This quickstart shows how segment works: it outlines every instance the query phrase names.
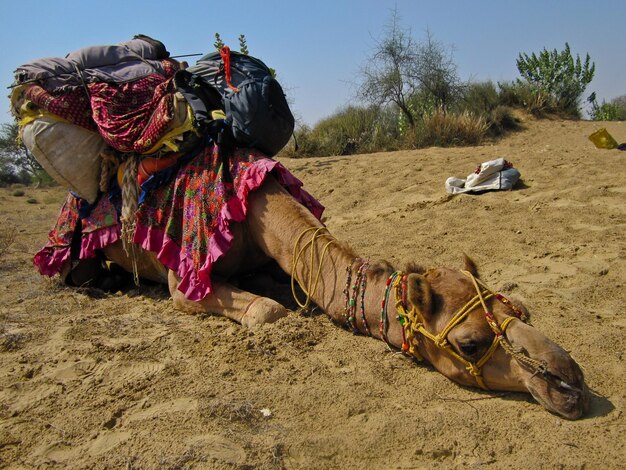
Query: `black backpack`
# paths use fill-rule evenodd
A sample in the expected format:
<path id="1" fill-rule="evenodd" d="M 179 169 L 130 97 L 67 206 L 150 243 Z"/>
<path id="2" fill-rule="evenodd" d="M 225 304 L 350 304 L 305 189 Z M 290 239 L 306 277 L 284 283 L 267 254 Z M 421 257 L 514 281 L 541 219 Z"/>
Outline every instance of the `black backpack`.
<path id="1" fill-rule="evenodd" d="M 274 156 L 286 145 L 293 133 L 294 127 L 294 119 L 280 84 L 275 80 L 269 68 L 260 60 L 248 55 L 230 51 L 228 47 L 224 47 L 218 52 L 210 53 L 200 58 L 194 66 L 176 73 L 175 82 L 178 90 L 183 94 L 193 110 L 196 124 L 199 129 L 210 133 L 219 126 L 212 111 L 220 108 L 226 114 L 225 127 L 238 145 L 257 148 L 270 157 Z"/>

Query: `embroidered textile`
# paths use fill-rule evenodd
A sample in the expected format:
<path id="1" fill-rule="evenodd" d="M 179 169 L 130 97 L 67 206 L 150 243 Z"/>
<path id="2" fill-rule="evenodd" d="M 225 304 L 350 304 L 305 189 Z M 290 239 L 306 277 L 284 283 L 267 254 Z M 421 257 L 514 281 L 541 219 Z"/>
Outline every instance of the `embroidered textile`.
<path id="1" fill-rule="evenodd" d="M 271 173 L 292 195 L 319 219 L 325 208 L 302 188 L 302 183 L 281 164 L 252 149 L 238 149 L 230 159 L 231 182 L 224 181 L 221 163 L 216 147 L 209 145 L 179 169 L 173 181 L 145 194 L 138 211 L 134 241 L 145 249 L 155 252 L 162 263 L 177 273 L 181 279 L 179 288 L 190 300 L 200 300 L 211 292 L 211 271 L 215 262 L 228 251 L 232 243 L 231 223 L 242 222 L 247 215 L 249 194 L 261 186 L 267 175 Z M 119 197 L 101 197 L 88 219 L 80 219 L 83 225 L 80 258 L 93 257 L 96 250 L 118 240 L 120 235 L 119 213 Z M 79 208 L 75 198 L 69 196 L 46 245 L 35 257 L 35 263 L 42 274 L 51 275 L 58 273 L 69 256 L 71 241 L 77 226 Z"/>
<path id="2" fill-rule="evenodd" d="M 53 94 L 38 85 L 32 85 L 25 91 L 25 97 L 38 107 L 70 122 L 93 131 L 97 131 L 110 146 L 122 152 L 144 153 L 151 149 L 167 130 L 174 114 L 173 103 L 175 89 L 172 78 L 178 67 L 172 60 L 162 60 L 165 75 L 152 74 L 134 81 L 120 84 L 101 82 L 87 83 L 88 97 L 84 88 L 80 87 L 58 94 Z"/>

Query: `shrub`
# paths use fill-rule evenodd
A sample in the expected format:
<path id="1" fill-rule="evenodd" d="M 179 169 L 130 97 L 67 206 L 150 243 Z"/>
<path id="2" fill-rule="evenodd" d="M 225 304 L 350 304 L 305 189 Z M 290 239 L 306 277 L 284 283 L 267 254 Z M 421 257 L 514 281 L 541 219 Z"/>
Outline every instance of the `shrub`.
<path id="1" fill-rule="evenodd" d="M 466 112 L 472 115 L 482 117 L 486 122 L 488 126 L 488 134 L 494 137 L 501 135 L 505 132 L 511 130 L 515 130 L 519 128 L 519 124 L 517 120 L 513 115 L 510 105 L 502 105 L 503 98 L 493 82 L 489 81 L 485 82 L 470 83 L 466 88 L 462 99 L 459 103 L 458 108 L 460 112 Z"/>
<path id="2" fill-rule="evenodd" d="M 312 156 L 346 155 L 392 149 L 397 147 L 397 133 L 394 120 L 389 111 L 373 106 L 367 107 L 349 106 L 322 120 L 312 129 L 307 126 L 300 127 L 295 133 L 295 138 L 299 147 L 297 153 L 293 146 L 282 152 L 282 155 L 291 157 Z"/>
<path id="3" fill-rule="evenodd" d="M 524 109 L 531 114 L 537 117 L 544 117 L 548 114 L 558 112 L 558 106 L 554 99 L 546 92 L 528 83 L 518 81 L 514 83 L 499 83 L 500 91 L 500 103 L 505 106 Z"/>
<path id="4" fill-rule="evenodd" d="M 439 110 L 424 119 L 421 124 L 416 127 L 412 136 L 410 136 L 412 146 L 416 147 L 433 146 L 440 146 L 445 147 L 452 146 L 475 145 L 479 144 L 484 138 L 488 130 L 489 126 L 485 119 L 480 116 L 475 116 L 467 111 L 460 113 L 445 113 Z"/>
<path id="5" fill-rule="evenodd" d="M 493 109 L 486 118 L 489 129 L 488 133 L 493 137 L 499 136 L 509 131 L 518 130 L 520 126 L 518 119 L 514 116 L 512 108 L 508 106 L 499 105 Z"/>
<path id="6" fill-rule="evenodd" d="M 295 131 L 294 136 L 299 148 L 297 153 L 293 144 L 281 152 L 282 156 L 294 157 L 342 155 L 434 146 L 477 145 L 487 136 L 497 137 L 508 131 L 519 129 L 519 123 L 513 113 L 512 107 L 524 107 L 538 114 L 546 108 L 545 100 L 547 96 L 538 92 L 525 84 L 498 84 L 500 90 L 491 82 L 467 84 L 461 99 L 446 111 L 437 107 L 431 95 L 425 92 L 417 92 L 407 101 L 415 120 L 412 126 L 406 120 L 406 113 L 394 105 L 380 107 L 349 106 L 322 120 L 315 127 L 301 126 Z"/>
<path id="7" fill-rule="evenodd" d="M 475 115 L 486 115 L 493 111 L 496 107 L 500 105 L 500 97 L 495 85 L 490 81 L 482 82 L 471 83 L 465 88 L 462 99 L 460 101 L 460 106 L 463 111 L 467 111 Z"/>
<path id="8" fill-rule="evenodd" d="M 312 156 L 321 154 L 318 141 L 317 142 L 312 134 L 312 129 L 306 125 L 302 125 L 294 130 L 294 137 L 290 143 L 280 152 L 280 156 L 290 157 L 295 158 L 305 156 Z"/>
<path id="9" fill-rule="evenodd" d="M 553 111 L 571 117 L 580 117 L 580 99 L 586 88 L 593 78 L 595 71 L 595 64 L 591 62 L 588 53 L 583 63 L 578 55 L 574 58 L 571 53 L 569 44 L 565 42 L 565 47 L 563 51 L 554 50 L 550 51 L 544 48 L 538 55 L 534 53 L 530 54 L 520 53 L 517 60 L 517 67 L 525 83 L 529 84 L 532 88 L 546 94 L 552 98 Z"/>
<path id="10" fill-rule="evenodd" d="M 13 227 L 8 227 L 0 227 L 0 258 L 5 253 L 12 244 L 16 241 L 17 237 L 17 230 Z"/>
<path id="11" fill-rule="evenodd" d="M 603 121 L 621 121 L 626 120 L 626 95 L 615 98 L 609 102 L 603 101 L 601 105 L 598 105 L 595 98 L 595 93 L 593 93 L 589 99 L 592 109 L 590 113 L 590 117 L 592 120 Z"/>
<path id="12" fill-rule="evenodd" d="M 321 143 L 327 154 L 338 155 L 346 155 L 364 152 L 371 149 L 374 136 L 382 131 L 376 127 L 378 127 L 379 108 L 375 106 L 366 107 L 349 106 L 330 117 L 321 121 L 315 129 L 315 133 L 319 136 Z"/>

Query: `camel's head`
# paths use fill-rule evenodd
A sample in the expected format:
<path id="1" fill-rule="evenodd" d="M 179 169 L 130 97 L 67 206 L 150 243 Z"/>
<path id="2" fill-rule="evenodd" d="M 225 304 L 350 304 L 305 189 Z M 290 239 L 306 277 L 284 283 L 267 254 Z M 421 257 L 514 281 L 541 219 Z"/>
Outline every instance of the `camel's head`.
<path id="1" fill-rule="evenodd" d="M 407 308 L 413 307 L 414 319 L 406 317 L 405 328 L 413 354 L 422 356 L 447 377 L 463 385 L 478 386 L 492 390 L 527 391 L 547 409 L 568 419 L 578 419 L 588 408 L 589 395 L 581 369 L 568 353 L 523 320 L 527 315 L 525 308 L 491 291 L 480 282 L 474 265 L 467 257 L 465 270 L 460 271 L 447 268 L 436 268 L 423 273 L 410 274 L 406 279 Z"/>

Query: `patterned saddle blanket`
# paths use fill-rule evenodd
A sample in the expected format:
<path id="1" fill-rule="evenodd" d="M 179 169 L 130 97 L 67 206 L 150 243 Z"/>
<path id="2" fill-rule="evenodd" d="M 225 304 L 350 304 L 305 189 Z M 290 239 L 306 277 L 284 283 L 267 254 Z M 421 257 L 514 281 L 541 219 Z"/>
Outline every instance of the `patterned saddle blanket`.
<path id="1" fill-rule="evenodd" d="M 133 241 L 144 249 L 154 252 L 160 262 L 177 273 L 181 280 L 178 288 L 189 300 L 200 300 L 212 292 L 211 271 L 214 263 L 231 248 L 233 237 L 231 225 L 246 219 L 249 195 L 262 185 L 269 173 L 298 201 L 320 220 L 324 207 L 302 188 L 302 183 L 281 164 L 252 149 L 237 149 L 229 161 L 230 177 L 225 182 L 216 145 L 208 145 L 177 166 L 156 174 L 143 184 Z M 51 276 L 59 273 L 65 263 L 70 260 L 72 240 L 80 229 L 80 246 L 79 259 L 94 258 L 97 251 L 121 239 L 121 193 L 118 189 L 100 197 L 92 206 L 70 193 L 62 207 L 56 223 L 49 234 L 47 244 L 34 256 L 34 263 L 41 274 Z"/>

